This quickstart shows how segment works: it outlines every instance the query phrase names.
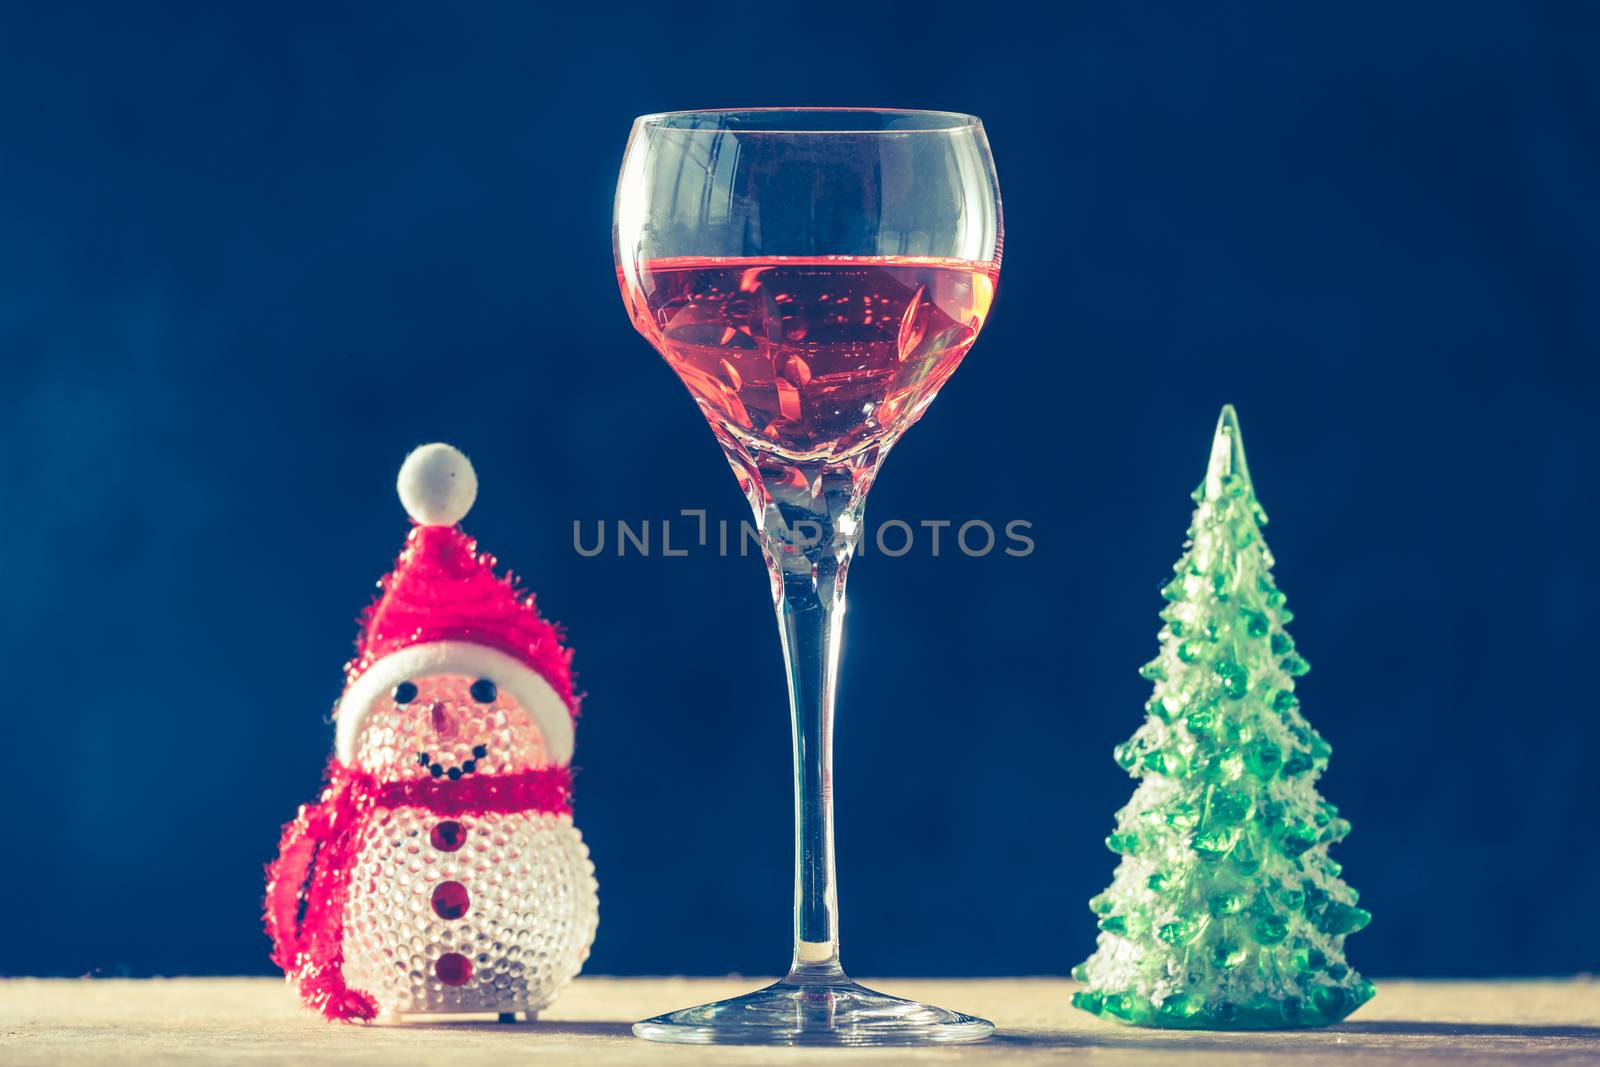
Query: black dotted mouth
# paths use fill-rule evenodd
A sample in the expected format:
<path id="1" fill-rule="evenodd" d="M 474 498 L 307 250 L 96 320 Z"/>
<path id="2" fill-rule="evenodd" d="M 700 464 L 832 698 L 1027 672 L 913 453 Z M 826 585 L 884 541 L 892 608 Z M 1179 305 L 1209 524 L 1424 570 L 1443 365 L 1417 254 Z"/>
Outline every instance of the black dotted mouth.
<path id="1" fill-rule="evenodd" d="M 431 776 L 435 778 L 447 777 L 452 780 L 457 780 L 465 775 L 474 773 L 477 769 L 477 762 L 486 757 L 488 749 L 484 744 L 473 747 L 473 758 L 467 760 L 457 767 L 446 767 L 441 763 L 433 761 L 429 753 L 424 751 L 418 753 L 418 764 L 428 769 Z"/>

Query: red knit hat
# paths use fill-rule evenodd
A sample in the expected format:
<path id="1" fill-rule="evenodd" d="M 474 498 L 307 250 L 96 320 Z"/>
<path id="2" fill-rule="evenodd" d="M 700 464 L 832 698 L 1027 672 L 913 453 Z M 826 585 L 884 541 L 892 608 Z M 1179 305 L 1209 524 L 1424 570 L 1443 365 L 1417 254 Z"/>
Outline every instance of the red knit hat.
<path id="1" fill-rule="evenodd" d="M 456 526 L 475 501 L 477 481 L 469 460 L 452 446 L 432 443 L 412 452 L 401 468 L 398 487 L 402 502 L 415 522 L 393 571 L 379 582 L 380 594 L 363 615 L 356 657 L 346 665 L 347 686 L 336 709 L 338 756 L 348 763 L 362 722 L 375 703 L 409 678 L 448 673 L 488 678 L 515 696 L 541 730 L 551 760 L 560 765 L 570 761 L 578 703 L 573 691 L 569 650 L 562 646 L 558 629 L 539 615 L 532 595 L 519 591 L 511 574 L 495 575 L 496 558 L 477 551 L 477 543 Z"/>

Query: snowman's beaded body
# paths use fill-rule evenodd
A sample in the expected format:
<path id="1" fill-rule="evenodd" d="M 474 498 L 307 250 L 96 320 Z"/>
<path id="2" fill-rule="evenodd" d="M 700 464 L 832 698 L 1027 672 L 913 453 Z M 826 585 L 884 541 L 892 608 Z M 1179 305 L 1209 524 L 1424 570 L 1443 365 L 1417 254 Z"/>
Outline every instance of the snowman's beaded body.
<path id="1" fill-rule="evenodd" d="M 569 816 L 540 813 L 489 814 L 446 819 L 424 809 L 404 808 L 380 813 L 362 835 L 345 913 L 346 981 L 371 993 L 386 1014 L 538 1011 L 571 980 L 587 956 L 597 923 L 596 885 L 587 848 Z"/>

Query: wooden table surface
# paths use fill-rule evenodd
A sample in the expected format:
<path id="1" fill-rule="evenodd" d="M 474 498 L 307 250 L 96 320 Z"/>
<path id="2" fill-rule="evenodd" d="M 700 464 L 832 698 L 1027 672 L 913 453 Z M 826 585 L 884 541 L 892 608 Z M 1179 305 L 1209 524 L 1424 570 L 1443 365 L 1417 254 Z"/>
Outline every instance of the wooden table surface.
<path id="1" fill-rule="evenodd" d="M 1378 996 L 1343 1025 L 1325 1030 L 1263 1033 L 1187 1033 L 1125 1028 L 1069 1008 L 1072 984 L 1059 979 L 884 980 L 867 984 L 988 1017 L 999 1025 L 998 1035 L 980 1044 L 946 1048 L 834 1049 L 663 1046 L 639 1041 L 628 1030 L 634 1019 L 747 990 L 758 984 L 750 979 L 616 979 L 582 977 L 534 1024 L 501 1025 L 490 1022 L 357 1026 L 327 1024 L 303 1012 L 285 983 L 271 979 L 0 979 L 0 1062 L 9 1067 L 122 1063 L 198 1064 L 397 1065 L 423 1062 L 450 1067 L 566 1063 L 776 1064 L 1027 1063 L 1079 1059 L 1099 1064 L 1283 1064 L 1394 1064 L 1418 1062 L 1600 1064 L 1600 979 L 1475 982 L 1380 981 Z"/>

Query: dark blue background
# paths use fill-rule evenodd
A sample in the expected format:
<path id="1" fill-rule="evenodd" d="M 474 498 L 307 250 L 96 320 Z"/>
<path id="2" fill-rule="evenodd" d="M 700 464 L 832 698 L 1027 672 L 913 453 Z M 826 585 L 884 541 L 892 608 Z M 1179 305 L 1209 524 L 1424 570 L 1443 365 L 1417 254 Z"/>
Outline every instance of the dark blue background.
<path id="1" fill-rule="evenodd" d="M 837 741 L 845 959 L 859 973 L 1062 973 L 1093 947 L 1087 899 L 1110 879 L 1103 838 L 1132 787 L 1109 754 L 1141 722 L 1163 578 L 1177 555 L 1219 404 L 1237 403 L 1300 645 L 1317 669 L 1300 686 L 1306 712 L 1336 748 L 1323 790 L 1356 825 L 1337 853 L 1377 919 L 1350 944 L 1354 963 L 1377 976 L 1573 972 L 1600 963 L 1594 650 L 1600 169 L 1594 7 L 1579 4 L 1007 5 L 868 3 L 622 8 L 588 18 L 541 15 L 528 6 L 381 5 L 13 7 L 0 40 L 0 416 L 8 842 L 0 973 L 265 972 L 259 878 L 281 823 L 315 791 L 354 621 L 407 528 L 391 483 L 408 447 L 447 438 L 475 458 L 483 488 L 468 528 L 526 577 L 571 635 L 586 690 L 578 816 L 599 864 L 603 917 L 592 972 L 771 972 L 788 960 L 788 725 L 764 575 L 756 559 L 577 557 L 572 520 L 664 519 L 689 506 L 737 521 L 744 503 L 690 400 L 625 320 L 608 245 L 613 184 L 631 117 L 646 110 L 753 103 L 886 104 L 972 110 L 986 120 L 1005 194 L 1007 253 L 995 318 L 951 387 L 886 465 L 870 518 L 1032 520 L 1038 549 L 1029 559 L 868 555 L 855 572 Z"/>

